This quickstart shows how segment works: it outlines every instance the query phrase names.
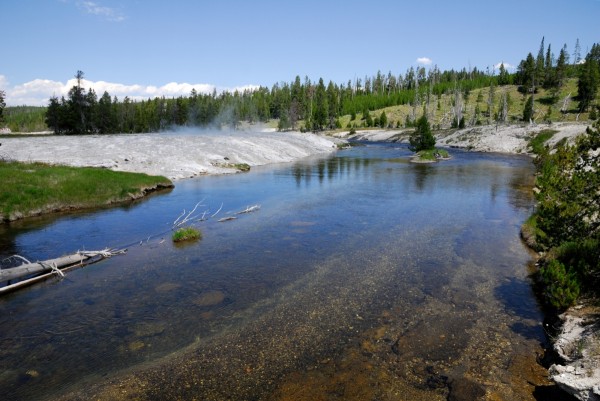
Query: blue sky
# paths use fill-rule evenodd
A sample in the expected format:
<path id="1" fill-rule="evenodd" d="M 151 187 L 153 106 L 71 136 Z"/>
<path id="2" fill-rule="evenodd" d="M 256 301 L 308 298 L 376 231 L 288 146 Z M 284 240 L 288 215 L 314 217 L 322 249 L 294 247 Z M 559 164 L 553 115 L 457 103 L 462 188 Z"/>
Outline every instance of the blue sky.
<path id="1" fill-rule="evenodd" d="M 423 64 L 428 68 L 435 65 L 442 69 L 474 67 L 484 70 L 502 62 L 515 66 L 530 52 L 536 55 L 542 36 L 557 54 L 565 42 L 571 54 L 579 38 L 583 57 L 593 43 L 600 42 L 598 23 L 600 0 L 519 0 L 473 1 L 426 0 L 405 2 L 397 0 L 346 1 L 328 0 L 281 1 L 191 0 L 156 1 L 152 0 L 1 0 L 0 5 L 0 27 L 3 37 L 0 47 L 0 88 L 6 92 L 8 105 L 30 104 L 45 105 L 50 96 L 66 94 L 78 69 L 85 73 L 86 85 L 95 89 L 99 96 L 105 90 L 121 99 L 126 95 L 136 99 L 153 97 L 187 95 L 194 86 L 199 92 L 249 87 L 260 85 L 271 87 L 275 82 L 292 81 L 296 75 L 340 83 L 378 73 L 404 74 L 408 68 Z"/>

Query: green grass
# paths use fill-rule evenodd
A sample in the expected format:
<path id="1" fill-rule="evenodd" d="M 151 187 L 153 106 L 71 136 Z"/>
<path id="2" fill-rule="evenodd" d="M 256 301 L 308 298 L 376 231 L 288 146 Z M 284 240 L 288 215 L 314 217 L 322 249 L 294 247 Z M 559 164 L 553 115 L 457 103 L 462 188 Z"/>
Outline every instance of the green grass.
<path id="1" fill-rule="evenodd" d="M 57 211 L 98 207 L 142 197 L 146 192 L 156 189 L 169 187 L 173 185 L 167 178 L 160 176 L 152 176 L 136 173 L 120 172 L 99 168 L 79 168 L 63 166 L 52 166 L 41 163 L 25 163 L 0 161 L 0 222 L 10 220 Z"/>
<path id="2" fill-rule="evenodd" d="M 542 243 L 547 237 L 543 231 L 538 228 L 537 221 L 537 216 L 533 214 L 522 224 L 521 229 L 521 237 L 530 248 L 536 251 L 542 251 L 546 249 L 540 244 L 540 240 Z"/>
<path id="3" fill-rule="evenodd" d="M 182 227 L 177 230 L 173 233 L 172 238 L 173 242 L 179 242 L 190 241 L 201 240 L 202 236 L 201 232 L 197 229 L 193 227 Z"/>
<path id="4" fill-rule="evenodd" d="M 529 145 L 531 148 L 533 153 L 539 155 L 544 151 L 545 147 L 545 143 L 555 135 L 559 131 L 553 130 L 542 130 L 534 137 L 529 141 Z"/>
<path id="5" fill-rule="evenodd" d="M 450 156 L 448 152 L 444 149 L 435 148 L 435 149 L 422 150 L 417 153 L 417 155 L 420 161 L 436 161 L 440 159 L 440 158 L 445 159 L 449 158 Z"/>
<path id="6" fill-rule="evenodd" d="M 234 164 L 229 164 L 228 167 L 231 167 L 236 169 L 242 172 L 246 172 L 250 171 L 251 167 L 249 164 L 245 163 L 232 163 Z"/>

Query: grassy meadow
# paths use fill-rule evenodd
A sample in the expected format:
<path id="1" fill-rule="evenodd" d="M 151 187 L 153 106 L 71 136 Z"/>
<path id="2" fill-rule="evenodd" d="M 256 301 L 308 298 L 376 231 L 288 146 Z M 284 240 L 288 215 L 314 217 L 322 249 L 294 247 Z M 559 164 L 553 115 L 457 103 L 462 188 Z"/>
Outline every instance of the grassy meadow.
<path id="1" fill-rule="evenodd" d="M 148 191 L 172 186 L 171 181 L 161 176 L 152 176 L 136 173 L 120 172 L 99 168 L 79 168 L 63 166 L 52 166 L 41 163 L 24 163 L 8 161 L 0 161 L 0 181 L 2 185 L 0 189 L 0 222 L 10 220 L 57 211 L 76 209 L 92 208 L 117 203 L 142 197 Z"/>

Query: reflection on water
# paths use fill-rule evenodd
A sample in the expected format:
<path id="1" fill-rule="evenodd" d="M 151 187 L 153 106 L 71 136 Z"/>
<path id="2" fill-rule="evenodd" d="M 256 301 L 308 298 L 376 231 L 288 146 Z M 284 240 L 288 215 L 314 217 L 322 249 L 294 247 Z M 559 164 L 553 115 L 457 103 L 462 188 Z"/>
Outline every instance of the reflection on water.
<path id="1" fill-rule="evenodd" d="M 62 282 L 51 281 L 0 299 L 0 390 L 11 399 L 87 399 L 93 395 L 101 399 L 136 398 L 144 399 L 445 399 L 451 391 L 456 400 L 484 393 L 495 399 L 532 399 L 533 384 L 543 384 L 535 359 L 541 340 L 540 315 L 526 275 L 529 256 L 517 237 L 519 226 L 531 211 L 532 166 L 528 158 L 456 152 L 453 160 L 431 165 L 409 164 L 407 149 L 396 145 L 374 145 L 338 152 L 335 156 L 306 160 L 296 164 L 252 169 L 252 173 L 182 181 L 172 192 L 129 207 L 32 221 L 0 229 L 0 258 L 15 252 L 37 260 L 76 250 L 130 245 L 128 254 L 72 272 Z M 201 242 L 181 248 L 172 246 L 167 229 L 184 208 L 190 209 L 200 200 L 212 213 L 224 205 L 219 218 L 259 203 L 261 210 L 222 224 L 213 219 L 199 224 L 205 235 Z"/>

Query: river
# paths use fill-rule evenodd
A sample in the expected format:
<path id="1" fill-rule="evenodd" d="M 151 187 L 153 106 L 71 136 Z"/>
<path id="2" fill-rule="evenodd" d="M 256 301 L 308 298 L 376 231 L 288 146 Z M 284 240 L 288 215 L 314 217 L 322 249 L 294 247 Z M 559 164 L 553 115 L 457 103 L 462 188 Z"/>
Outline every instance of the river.
<path id="1" fill-rule="evenodd" d="M 80 249 L 128 247 L 127 253 L 69 273 L 63 280 L 51 280 L 0 298 L 0 392 L 9 400 L 94 399 L 379 400 L 446 400 L 450 392 L 455 399 L 533 400 L 536 387 L 547 385 L 544 370 L 536 362 L 544 344 L 543 316 L 532 291 L 529 275 L 532 256 L 519 239 L 519 227 L 533 210 L 532 190 L 534 167 L 527 156 L 472 153 L 452 149 L 453 159 L 433 164 L 410 164 L 410 151 L 401 144 L 370 144 L 294 163 L 258 167 L 245 174 L 201 177 L 177 182 L 175 189 L 123 207 L 38 218 L 0 227 L 0 259 L 17 253 L 34 260 L 54 257 Z M 175 246 L 170 239 L 170 226 L 183 210 L 189 211 L 199 202 L 198 211 L 214 217 L 194 224 L 204 233 L 201 242 Z M 245 214 L 234 214 L 254 204 L 261 210 Z M 218 218 L 237 217 L 223 223 Z"/>

